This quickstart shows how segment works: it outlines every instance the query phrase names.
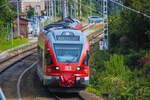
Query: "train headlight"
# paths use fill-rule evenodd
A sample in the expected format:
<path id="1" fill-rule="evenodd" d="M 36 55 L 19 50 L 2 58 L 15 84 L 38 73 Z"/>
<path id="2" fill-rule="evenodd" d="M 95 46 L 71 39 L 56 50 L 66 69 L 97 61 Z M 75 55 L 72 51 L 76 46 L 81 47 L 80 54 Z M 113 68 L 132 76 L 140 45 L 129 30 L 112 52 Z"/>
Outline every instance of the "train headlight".
<path id="1" fill-rule="evenodd" d="M 57 70 L 61 69 L 57 66 L 56 69 Z"/>
<path id="2" fill-rule="evenodd" d="M 83 69 L 83 67 L 81 67 L 77 66 L 76 69 L 76 71 L 79 71 Z"/>
<path id="3" fill-rule="evenodd" d="M 57 70 L 58 70 L 59 72 L 60 68 L 59 66 L 54 66 L 56 67 L 52 67 L 52 69 Z"/>

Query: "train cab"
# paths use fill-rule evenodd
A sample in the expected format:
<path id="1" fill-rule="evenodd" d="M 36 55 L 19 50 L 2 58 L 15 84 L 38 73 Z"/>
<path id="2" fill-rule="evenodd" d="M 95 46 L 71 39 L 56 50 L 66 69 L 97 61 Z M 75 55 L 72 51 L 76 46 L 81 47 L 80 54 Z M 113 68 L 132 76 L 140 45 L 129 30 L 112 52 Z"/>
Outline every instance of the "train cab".
<path id="1" fill-rule="evenodd" d="M 58 26 L 60 27 L 55 27 L 47 28 L 47 30 L 43 32 L 41 32 L 38 38 L 38 58 L 39 60 L 37 69 L 37 73 L 40 79 L 43 83 L 43 84 L 48 86 L 49 87 L 54 89 L 59 88 L 66 88 L 68 89 L 73 88 L 82 90 L 83 89 L 89 84 L 89 67 L 88 63 L 89 55 L 89 51 L 90 47 L 89 46 L 89 42 L 86 37 L 81 32 L 81 31 L 71 28 L 67 27 L 62 27 Z"/>

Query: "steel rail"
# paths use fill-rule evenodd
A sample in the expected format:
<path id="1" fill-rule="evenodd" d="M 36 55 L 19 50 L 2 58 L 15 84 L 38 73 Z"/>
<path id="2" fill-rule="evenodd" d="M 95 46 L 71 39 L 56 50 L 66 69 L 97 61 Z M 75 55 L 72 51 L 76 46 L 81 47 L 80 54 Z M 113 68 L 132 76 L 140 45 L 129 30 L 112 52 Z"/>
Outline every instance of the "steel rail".
<path id="1" fill-rule="evenodd" d="M 18 61 L 34 53 L 35 53 L 35 51 L 37 48 L 37 46 L 35 45 L 28 48 L 25 48 L 21 50 L 18 52 L 14 52 L 14 54 L 12 56 L 8 57 L 7 58 L 0 61 L 0 73 L 4 72 L 4 71 L 10 67 L 12 65 Z"/>
<path id="2" fill-rule="evenodd" d="M 19 100 L 22 100 L 21 91 L 20 87 L 21 81 L 26 72 L 28 71 L 32 68 L 37 64 L 37 61 L 35 62 L 23 71 L 23 72 L 18 79 L 17 86 L 17 93 Z"/>

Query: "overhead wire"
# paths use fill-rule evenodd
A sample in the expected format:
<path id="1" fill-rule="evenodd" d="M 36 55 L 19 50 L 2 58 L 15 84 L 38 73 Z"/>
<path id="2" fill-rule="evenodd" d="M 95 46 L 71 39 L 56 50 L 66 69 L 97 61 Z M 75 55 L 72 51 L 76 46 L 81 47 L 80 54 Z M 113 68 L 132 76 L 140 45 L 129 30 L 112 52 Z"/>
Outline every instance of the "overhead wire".
<path id="1" fill-rule="evenodd" d="M 99 11 L 92 8 L 90 8 L 86 5 L 85 4 L 81 4 L 84 8 L 85 7 L 101 15 L 103 15 L 103 13 Z M 80 5 L 80 3 L 76 2 L 72 0 L 73 2 L 79 5 Z"/>
<path id="2" fill-rule="evenodd" d="M 140 14 L 148 18 L 150 18 L 150 16 L 144 13 L 134 9 L 126 6 L 116 1 L 112 0 L 109 0 L 112 2 L 120 6 L 129 10 L 138 14 Z M 81 5 L 93 11 L 102 15 L 103 15 L 103 13 L 99 11 L 92 8 L 90 8 L 86 5 L 82 4 Z M 78 3 L 72 0 L 73 2 L 79 5 L 81 4 L 79 3 Z"/>
<path id="3" fill-rule="evenodd" d="M 150 18 L 150 16 L 144 13 L 134 9 L 126 6 L 116 1 L 112 0 L 109 0 L 112 2 L 122 7 L 134 12 L 138 14 L 140 14 L 148 18 Z M 99 11 L 92 8 L 90 8 L 86 5 L 85 4 L 81 4 L 83 6 L 99 14 L 103 15 L 103 13 Z M 16 2 L 16 0 L 15 1 L 11 1 L 6 3 L 1 6 L 0 7 L 1 8 L 6 6 L 10 3 Z M 72 0 L 73 2 L 79 5 L 80 5 L 80 3 L 78 3 Z"/>
<path id="4" fill-rule="evenodd" d="M 138 14 L 140 14 L 148 18 L 150 18 L 150 16 L 144 13 L 134 9 L 126 6 L 120 3 L 113 0 L 109 0 L 112 2 L 122 7 L 132 11 Z"/>

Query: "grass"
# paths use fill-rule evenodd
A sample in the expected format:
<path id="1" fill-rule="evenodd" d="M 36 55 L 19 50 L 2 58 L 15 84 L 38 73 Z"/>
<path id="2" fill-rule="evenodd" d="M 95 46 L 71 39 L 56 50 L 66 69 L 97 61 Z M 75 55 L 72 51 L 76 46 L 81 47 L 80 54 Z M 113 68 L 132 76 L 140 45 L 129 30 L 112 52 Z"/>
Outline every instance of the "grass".
<path id="1" fill-rule="evenodd" d="M 100 24 L 94 25 L 94 26 L 89 28 L 89 30 L 97 30 L 101 28 L 103 28 L 103 24 L 102 23 L 98 23 Z"/>
<path id="2" fill-rule="evenodd" d="M 101 32 L 103 31 L 95 32 L 98 31 L 98 30 L 103 28 L 103 25 L 101 23 L 99 24 L 89 28 L 88 30 L 90 30 L 88 31 L 92 30 L 96 31 L 86 37 L 88 37 L 88 39 L 90 39 L 95 36 L 100 32 Z"/>
<path id="3" fill-rule="evenodd" d="M 86 89 L 88 91 L 92 93 L 96 94 L 96 95 L 101 97 L 102 96 L 100 92 L 101 91 L 99 91 L 96 89 L 91 86 L 93 85 L 89 85 Z"/>
<path id="4" fill-rule="evenodd" d="M 6 41 L 0 42 L 0 52 L 2 52 L 8 49 L 11 49 L 12 47 L 12 42 L 13 41 L 10 40 Z M 29 42 L 29 39 L 23 38 L 16 38 L 18 39 L 14 39 L 13 42 L 13 48 L 20 45 L 25 44 Z"/>
<path id="5" fill-rule="evenodd" d="M 103 28 L 103 24 L 101 23 L 99 23 L 89 28 L 88 30 L 97 30 L 101 28 Z"/>
<path id="6" fill-rule="evenodd" d="M 82 17 L 82 21 L 83 25 L 87 23 L 88 21 L 88 19 L 84 17 Z"/>

